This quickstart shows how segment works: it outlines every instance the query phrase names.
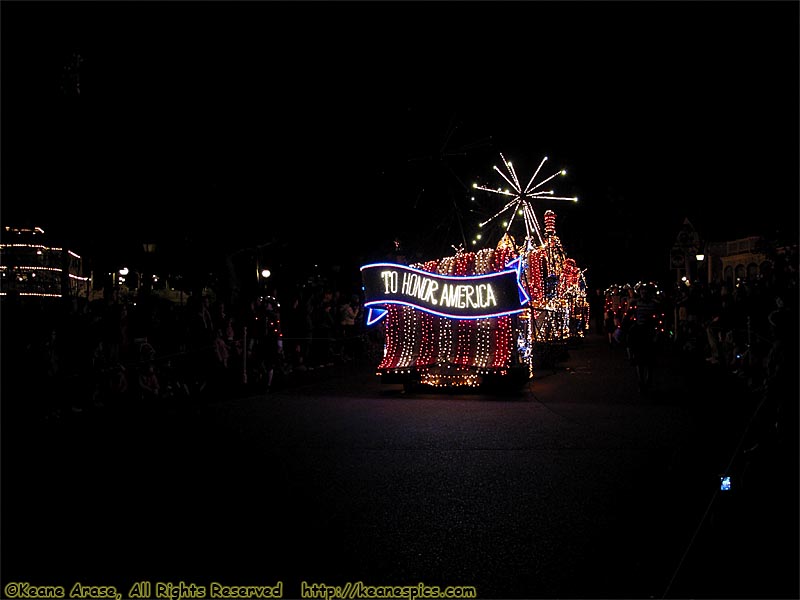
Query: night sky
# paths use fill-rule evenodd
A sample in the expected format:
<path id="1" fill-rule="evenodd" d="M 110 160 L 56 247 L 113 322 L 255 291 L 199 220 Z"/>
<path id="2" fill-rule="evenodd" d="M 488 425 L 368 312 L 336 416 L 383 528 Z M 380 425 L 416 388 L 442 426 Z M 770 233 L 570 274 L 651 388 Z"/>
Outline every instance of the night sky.
<path id="1" fill-rule="evenodd" d="M 155 241 L 164 253 L 207 257 L 265 244 L 299 261 L 341 262 L 348 269 L 389 250 L 398 238 L 408 255 L 428 259 L 453 253 L 451 245 L 472 239 L 478 221 L 500 208 L 500 197 L 474 196 L 471 183 L 502 184 L 493 169 L 503 152 L 526 181 L 546 154 L 553 168 L 569 171 L 554 189 L 559 195 L 580 197 L 578 204 L 552 202 L 536 207 L 539 218 L 550 207 L 558 213 L 558 231 L 566 249 L 586 269 L 590 285 L 668 276 L 668 252 L 685 217 L 707 241 L 758 235 L 798 242 L 798 90 L 799 84 L 798 2 L 175 2 L 4 2 L 0 3 L 2 30 L 2 223 L 38 225 L 96 262 L 122 260 L 144 241 Z"/>

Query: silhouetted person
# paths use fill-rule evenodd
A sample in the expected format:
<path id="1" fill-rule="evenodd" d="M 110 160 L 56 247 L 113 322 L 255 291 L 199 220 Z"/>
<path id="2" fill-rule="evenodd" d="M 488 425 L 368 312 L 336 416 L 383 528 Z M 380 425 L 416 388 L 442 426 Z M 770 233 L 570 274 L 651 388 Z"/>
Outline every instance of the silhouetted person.
<path id="1" fill-rule="evenodd" d="M 635 308 L 635 320 L 630 328 L 627 336 L 631 359 L 636 368 L 639 391 L 643 393 L 647 392 L 651 387 L 656 355 L 656 340 L 658 320 L 660 312 L 651 286 L 644 284 L 638 291 L 639 296 Z"/>
<path id="2" fill-rule="evenodd" d="M 604 331 L 605 309 L 605 297 L 601 289 L 596 289 L 594 294 L 589 298 L 591 318 L 594 324 L 595 332 L 599 335 L 603 335 Z"/>

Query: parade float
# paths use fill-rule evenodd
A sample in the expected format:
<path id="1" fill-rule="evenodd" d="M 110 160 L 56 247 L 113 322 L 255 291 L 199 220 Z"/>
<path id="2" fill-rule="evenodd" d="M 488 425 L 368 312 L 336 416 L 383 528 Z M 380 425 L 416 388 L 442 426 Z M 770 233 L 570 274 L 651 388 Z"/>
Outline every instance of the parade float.
<path id="1" fill-rule="evenodd" d="M 566 171 L 561 170 L 537 183 L 536 178 L 548 158 L 543 159 L 526 186 L 521 186 L 513 165 L 501 155 L 506 172 L 494 168 L 511 188 L 491 188 L 474 184 L 475 189 L 506 197 L 506 205 L 478 226 L 485 228 L 505 217 L 498 242 L 474 252 L 458 247 L 455 254 L 411 265 L 387 262 L 367 264 L 361 267 L 368 326 L 382 327 L 383 357 L 376 369 L 382 383 L 401 383 L 408 390 L 417 385 L 452 388 L 495 384 L 517 386 L 532 380 L 538 361 L 573 338 L 582 337 L 590 325 L 584 273 L 573 259 L 568 257 L 556 232 L 556 214 L 551 210 L 545 211 L 543 231 L 532 204 L 543 199 L 577 201 L 576 197 L 561 197 L 541 187 Z M 515 219 L 520 230 L 518 216 L 524 225 L 524 238 L 518 244 L 513 235 Z"/>

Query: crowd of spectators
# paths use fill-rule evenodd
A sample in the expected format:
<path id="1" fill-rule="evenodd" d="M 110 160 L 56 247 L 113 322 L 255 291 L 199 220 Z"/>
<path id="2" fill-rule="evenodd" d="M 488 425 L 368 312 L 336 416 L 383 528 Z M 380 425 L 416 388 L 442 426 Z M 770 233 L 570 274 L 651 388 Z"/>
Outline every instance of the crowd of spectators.
<path id="1" fill-rule="evenodd" d="M 3 394 L 5 405 L 48 418 L 131 404 L 156 404 L 189 405 L 203 398 L 224 396 L 242 392 L 267 393 L 292 373 L 332 366 L 355 358 L 362 349 L 363 329 L 361 297 L 319 285 L 298 287 L 283 304 L 274 295 L 256 295 L 234 307 L 209 293 L 190 296 L 181 304 L 152 295 L 125 297 L 114 291 L 103 300 L 28 298 L 3 298 Z"/>
<path id="2" fill-rule="evenodd" d="M 716 467 L 719 480 L 695 532 L 713 537 L 722 553 L 742 554 L 749 566 L 748 549 L 763 550 L 769 561 L 788 556 L 786 565 L 797 563 L 783 543 L 775 543 L 774 531 L 792 530 L 797 525 L 797 475 L 800 457 L 800 356 L 800 326 L 798 298 L 797 254 L 786 256 L 769 275 L 724 282 L 680 281 L 657 295 L 654 325 L 661 343 L 650 346 L 658 352 L 658 369 L 666 375 L 649 387 L 639 378 L 642 402 L 683 402 L 682 390 L 692 386 L 702 401 L 691 408 L 700 425 L 697 438 L 686 446 L 688 452 L 711 450 L 711 458 L 700 459 L 703 487 L 711 482 L 707 469 Z M 595 331 L 609 341 L 610 355 L 633 362 L 640 376 L 640 368 L 631 334 L 633 314 L 637 320 L 643 311 L 636 310 L 644 300 L 636 286 L 616 286 L 594 304 L 610 307 L 594 323 Z"/>
<path id="3" fill-rule="evenodd" d="M 75 413 L 121 403 L 191 402 L 207 393 L 223 394 L 239 390 L 269 392 L 288 375 L 350 361 L 364 351 L 366 337 L 361 296 L 321 284 L 298 286 L 281 299 L 271 295 L 256 295 L 231 307 L 223 298 L 198 294 L 179 304 L 150 295 L 127 299 L 112 291 L 103 301 L 3 298 L 3 327 L 4 399 L 52 415 Z M 768 277 L 722 282 L 676 282 L 672 289 L 658 289 L 647 312 L 658 316 L 656 339 L 688 362 L 702 363 L 744 380 L 751 390 L 767 395 L 765 412 L 768 423 L 792 423 L 797 407 L 798 295 L 796 257 L 786 257 Z M 643 349 L 632 355 L 631 333 L 639 299 L 638 285 L 597 290 L 591 300 L 595 332 L 607 336 L 609 345 L 625 347 L 629 359 L 642 363 Z M 652 374 L 641 368 L 640 387 L 649 387 Z"/>
<path id="4" fill-rule="evenodd" d="M 660 289 L 656 292 L 651 351 L 656 348 L 678 359 L 676 363 L 692 369 L 700 365 L 738 380 L 758 401 L 749 444 L 756 446 L 765 440 L 787 444 L 787 448 L 795 448 L 798 428 L 798 344 L 800 340 L 797 263 L 796 254 L 777 264 L 770 276 L 723 282 L 679 281 L 670 289 Z M 624 349 L 624 356 L 641 371 L 633 344 L 638 305 L 642 303 L 642 292 L 654 289 L 652 285 L 613 285 L 602 294 L 604 301 L 594 301 L 595 311 L 602 305 L 603 316 L 595 314 L 594 327 L 596 333 L 606 336 L 610 347 Z M 651 382 L 640 379 L 640 390 L 646 392 Z"/>

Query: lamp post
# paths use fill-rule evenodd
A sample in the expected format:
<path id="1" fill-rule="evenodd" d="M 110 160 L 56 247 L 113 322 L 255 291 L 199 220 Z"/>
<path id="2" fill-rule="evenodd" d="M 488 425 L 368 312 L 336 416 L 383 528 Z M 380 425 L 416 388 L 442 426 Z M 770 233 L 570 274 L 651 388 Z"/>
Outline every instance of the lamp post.
<path id="1" fill-rule="evenodd" d="M 265 268 L 261 268 L 258 274 L 259 276 L 258 286 L 259 292 L 264 291 L 266 293 L 267 281 L 271 275 L 271 271 Z M 261 289 L 263 285 L 263 290 Z"/>
<path id="2" fill-rule="evenodd" d="M 263 249 L 273 245 L 273 241 L 268 241 L 255 247 L 256 271 L 256 282 L 257 292 L 260 293 L 262 284 L 266 286 L 265 282 L 271 275 L 271 271 L 263 266 L 263 262 L 262 253 Z"/>
<path id="3" fill-rule="evenodd" d="M 697 263 L 697 271 L 698 281 L 701 267 L 705 258 L 705 254 L 701 252 L 698 252 L 695 256 Z"/>
<path id="4" fill-rule="evenodd" d="M 156 244 L 151 242 L 145 242 L 142 244 L 144 256 L 144 261 L 142 279 L 141 292 L 145 295 L 149 295 L 152 289 L 153 258 L 156 251 Z"/>

